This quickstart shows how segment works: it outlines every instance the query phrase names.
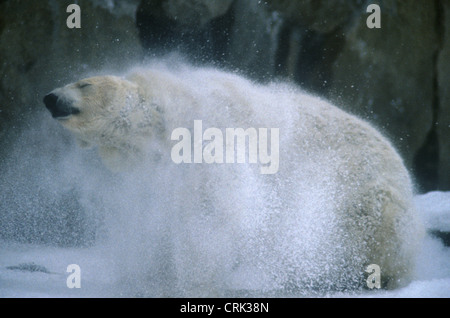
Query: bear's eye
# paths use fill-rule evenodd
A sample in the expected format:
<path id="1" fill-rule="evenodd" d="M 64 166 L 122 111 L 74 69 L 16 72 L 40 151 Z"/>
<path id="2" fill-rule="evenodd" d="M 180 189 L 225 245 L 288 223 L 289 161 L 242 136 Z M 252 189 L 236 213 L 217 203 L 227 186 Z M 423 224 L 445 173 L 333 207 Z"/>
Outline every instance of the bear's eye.
<path id="1" fill-rule="evenodd" d="M 82 83 L 80 84 L 79 85 L 80 90 L 82 88 L 83 88 L 93 85 L 89 83 Z"/>

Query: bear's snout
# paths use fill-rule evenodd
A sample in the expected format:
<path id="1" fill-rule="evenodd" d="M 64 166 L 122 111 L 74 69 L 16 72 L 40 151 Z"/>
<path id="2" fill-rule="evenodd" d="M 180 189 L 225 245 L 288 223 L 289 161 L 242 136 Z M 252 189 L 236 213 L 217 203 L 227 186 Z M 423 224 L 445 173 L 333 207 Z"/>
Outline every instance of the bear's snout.
<path id="1" fill-rule="evenodd" d="M 73 114 L 77 114 L 80 112 L 78 108 L 74 107 L 69 103 L 65 101 L 57 95 L 53 93 L 49 93 L 44 97 L 43 101 L 46 106 L 46 107 L 51 113 L 53 118 L 61 118 L 66 117 Z"/>

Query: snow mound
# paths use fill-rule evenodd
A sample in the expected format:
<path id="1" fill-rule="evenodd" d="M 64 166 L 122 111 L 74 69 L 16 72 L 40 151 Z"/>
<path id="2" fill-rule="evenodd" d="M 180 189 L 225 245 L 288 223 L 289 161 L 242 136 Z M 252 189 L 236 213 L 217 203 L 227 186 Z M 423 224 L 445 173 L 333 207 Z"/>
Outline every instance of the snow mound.
<path id="1" fill-rule="evenodd" d="M 427 229 L 432 230 L 437 230 L 443 232 L 450 232 L 450 192 L 444 192 L 434 191 L 421 195 L 415 196 L 415 203 L 418 210 Z"/>

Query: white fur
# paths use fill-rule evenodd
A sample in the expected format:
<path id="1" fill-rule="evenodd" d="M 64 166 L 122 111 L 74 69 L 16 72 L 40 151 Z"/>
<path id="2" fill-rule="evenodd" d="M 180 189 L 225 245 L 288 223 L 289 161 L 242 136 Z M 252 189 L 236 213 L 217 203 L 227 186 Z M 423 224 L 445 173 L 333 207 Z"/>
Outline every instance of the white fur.
<path id="1" fill-rule="evenodd" d="M 285 84 L 257 85 L 237 75 L 210 69 L 200 69 L 184 66 L 171 69 L 160 66 L 135 69 L 123 77 L 96 77 L 81 81 L 93 84 L 85 89 L 74 83 L 55 91 L 71 100 L 82 112 L 60 122 L 75 133 L 82 142 L 97 145 L 105 162 L 114 169 L 144 161 L 140 174 L 152 169 L 168 169 L 177 173 L 177 180 L 163 180 L 171 184 L 170 203 L 166 207 L 167 217 L 177 219 L 176 234 L 171 246 L 178 290 L 189 290 L 202 285 L 207 295 L 237 281 L 238 275 L 255 276 L 263 291 L 291 287 L 343 288 L 363 285 L 364 270 L 368 264 L 380 264 L 382 278 L 386 279 L 388 288 L 406 284 L 412 276 L 415 252 L 422 233 L 412 203 L 412 184 L 401 158 L 386 139 L 367 123 L 342 111 L 325 101 L 300 91 L 295 87 Z M 238 164 L 230 165 L 199 164 L 195 165 L 176 165 L 170 161 L 170 152 L 174 142 L 170 140 L 171 131 L 178 127 L 192 128 L 195 119 L 202 120 L 205 127 L 280 128 L 280 166 L 277 174 L 261 176 L 255 166 Z M 214 245 L 216 239 L 230 244 Z"/>

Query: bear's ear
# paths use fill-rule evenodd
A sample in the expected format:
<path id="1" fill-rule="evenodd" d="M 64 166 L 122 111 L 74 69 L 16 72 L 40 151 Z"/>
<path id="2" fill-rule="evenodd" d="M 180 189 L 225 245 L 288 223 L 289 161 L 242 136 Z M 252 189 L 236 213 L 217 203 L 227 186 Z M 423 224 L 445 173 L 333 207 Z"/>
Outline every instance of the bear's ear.
<path id="1" fill-rule="evenodd" d="M 79 138 L 76 138 L 76 141 L 79 147 L 84 148 L 90 148 L 94 145 L 89 142 L 84 140 L 83 140 Z"/>

